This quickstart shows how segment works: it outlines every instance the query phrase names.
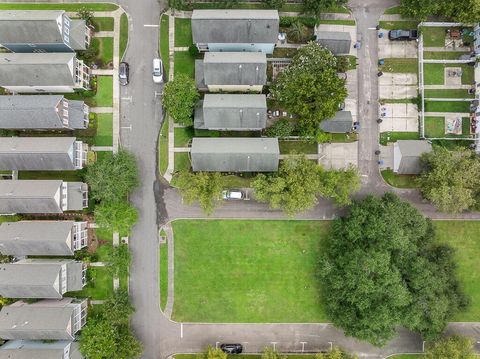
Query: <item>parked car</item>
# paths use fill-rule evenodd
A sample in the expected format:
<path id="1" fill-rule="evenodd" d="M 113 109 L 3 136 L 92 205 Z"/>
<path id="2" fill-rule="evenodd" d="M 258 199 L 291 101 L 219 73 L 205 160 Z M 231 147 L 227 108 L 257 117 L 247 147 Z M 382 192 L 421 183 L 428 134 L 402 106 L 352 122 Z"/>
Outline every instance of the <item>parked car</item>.
<path id="1" fill-rule="evenodd" d="M 125 62 L 121 62 L 119 68 L 119 79 L 120 85 L 124 86 L 128 84 L 129 82 L 129 64 Z"/>
<path id="2" fill-rule="evenodd" d="M 225 200 L 241 200 L 245 198 L 245 193 L 242 191 L 238 189 L 229 189 L 231 190 L 226 190 L 222 191 L 222 198 Z"/>
<path id="3" fill-rule="evenodd" d="M 416 40 L 418 37 L 418 31 L 416 30 L 390 30 L 388 36 L 390 41 L 405 41 Z"/>
<path id="4" fill-rule="evenodd" d="M 241 354 L 243 350 L 243 346 L 240 344 L 221 344 L 220 347 L 221 350 L 227 354 Z"/>
<path id="5" fill-rule="evenodd" d="M 156 58 L 154 59 L 153 60 L 153 82 L 156 83 L 162 83 L 163 81 L 163 64 L 161 59 L 157 58 Z"/>

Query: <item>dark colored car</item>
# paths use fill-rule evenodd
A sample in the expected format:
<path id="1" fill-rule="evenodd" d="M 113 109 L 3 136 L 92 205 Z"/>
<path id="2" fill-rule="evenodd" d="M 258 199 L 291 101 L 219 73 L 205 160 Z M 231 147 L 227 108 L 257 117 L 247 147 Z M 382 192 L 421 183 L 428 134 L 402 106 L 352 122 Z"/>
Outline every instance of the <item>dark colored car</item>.
<path id="1" fill-rule="evenodd" d="M 119 79 L 120 85 L 124 86 L 128 84 L 129 82 L 129 64 L 125 62 L 121 62 L 119 68 Z"/>
<path id="2" fill-rule="evenodd" d="M 243 346 L 240 344 L 221 344 L 220 347 L 221 350 L 227 354 L 241 354 L 243 350 Z"/>
<path id="3" fill-rule="evenodd" d="M 418 37 L 418 31 L 416 30 L 390 30 L 388 34 L 389 40 L 394 41 L 405 41 L 416 40 Z"/>

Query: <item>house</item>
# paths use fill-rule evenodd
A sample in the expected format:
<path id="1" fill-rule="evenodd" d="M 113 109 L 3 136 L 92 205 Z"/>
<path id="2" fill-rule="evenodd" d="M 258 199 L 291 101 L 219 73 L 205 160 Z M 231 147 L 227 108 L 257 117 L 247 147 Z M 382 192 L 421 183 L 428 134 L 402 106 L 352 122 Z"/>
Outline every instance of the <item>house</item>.
<path id="1" fill-rule="evenodd" d="M 86 266 L 81 262 L 64 259 L 23 259 L 13 263 L 0 264 L 0 295 L 6 298 L 30 298 L 53 299 L 61 299 L 66 292 L 83 290 L 82 289 L 86 283 Z"/>
<path id="2" fill-rule="evenodd" d="M 13 96 L 0 96 L 0 129 L 24 130 L 67 130 L 84 129 L 88 128 L 89 122 L 89 107 L 82 101 L 67 100 L 63 95 L 15 95 Z"/>
<path id="3" fill-rule="evenodd" d="M 0 170 L 30 170 L 34 171 L 49 170 L 53 171 L 58 170 L 76 170 L 84 168 L 87 162 L 88 144 L 81 141 L 77 141 L 75 137 L 4 137 L 0 142 Z"/>
<path id="4" fill-rule="evenodd" d="M 84 64 L 82 60 L 77 59 L 75 53 L 3 53 L 0 59 L 0 87 L 3 87 L 9 91 L 17 93 L 70 93 L 76 90 L 85 90 L 89 89 L 90 75 L 90 68 Z"/>
<path id="5" fill-rule="evenodd" d="M 72 19 L 62 10 L 54 10 L 50 11 L 42 10 L 5 10 L 0 12 L 0 45 L 16 53 L 49 52 L 72 52 L 86 50 L 89 46 L 92 33 L 91 29 L 87 26 L 85 20 L 77 19 Z"/>
<path id="6" fill-rule="evenodd" d="M 261 94 L 206 94 L 203 100 L 199 101 L 195 110 L 194 123 L 194 129 L 220 130 L 239 131 L 251 130 L 252 131 L 261 130 L 266 127 L 267 109 L 266 96 Z"/>
<path id="7" fill-rule="evenodd" d="M 352 115 L 350 111 L 338 111 L 332 119 L 327 119 L 320 122 L 320 129 L 325 132 L 332 133 L 348 133 L 352 132 L 353 124 L 353 120 Z"/>
<path id="8" fill-rule="evenodd" d="M 423 153 L 432 151 L 432 147 L 431 144 L 424 140 L 398 140 L 394 145 L 393 159 L 394 165 L 393 171 L 398 174 L 419 174 L 421 171 L 420 158 Z"/>
<path id="9" fill-rule="evenodd" d="M 277 138 L 198 138 L 193 138 L 191 150 L 191 158 L 193 171 L 238 172 L 273 172 L 278 170 L 279 158 L 279 146 Z"/>
<path id="10" fill-rule="evenodd" d="M 87 299 L 75 300 L 71 298 L 64 298 L 60 300 L 41 300 L 32 304 L 22 301 L 18 301 L 10 305 L 3 307 L 0 312 L 0 337 L 5 340 L 75 340 L 75 334 L 86 324 L 87 310 Z"/>
<path id="11" fill-rule="evenodd" d="M 349 32 L 333 31 L 321 31 L 317 30 L 315 33 L 315 38 L 317 43 L 325 47 L 331 51 L 335 55 L 348 55 L 352 46 L 352 41 L 351 36 Z"/>
<path id="12" fill-rule="evenodd" d="M 3 255 L 18 256 L 73 256 L 75 251 L 79 250 L 87 246 L 88 242 L 87 222 L 61 221 L 20 221 L 18 222 L 5 222 L 0 225 L 0 251 Z"/>
<path id="13" fill-rule="evenodd" d="M 84 356 L 80 352 L 78 343 L 69 341 L 42 341 L 20 340 L 14 340 L 7 342 L 0 347 L 0 359 L 33 359 L 31 358 L 40 359 L 84 359 Z"/>
<path id="14" fill-rule="evenodd" d="M 79 182 L 65 182 L 61 180 L 0 180 L 0 214 L 25 213 L 62 213 L 65 211 L 80 211 L 88 207 L 88 187 L 85 183 Z"/>
<path id="15" fill-rule="evenodd" d="M 204 59 L 195 61 L 195 78 L 198 89 L 213 92 L 261 92 L 267 81 L 267 62 L 265 53 L 245 52 L 209 52 L 205 54 Z"/>
<path id="16" fill-rule="evenodd" d="M 242 10 L 220 9 L 218 10 L 194 10 L 191 18 L 193 41 L 201 52 L 207 51 L 216 52 L 224 51 L 227 52 L 263 52 L 268 54 L 272 54 L 278 38 L 279 30 L 279 15 L 277 10 Z"/>

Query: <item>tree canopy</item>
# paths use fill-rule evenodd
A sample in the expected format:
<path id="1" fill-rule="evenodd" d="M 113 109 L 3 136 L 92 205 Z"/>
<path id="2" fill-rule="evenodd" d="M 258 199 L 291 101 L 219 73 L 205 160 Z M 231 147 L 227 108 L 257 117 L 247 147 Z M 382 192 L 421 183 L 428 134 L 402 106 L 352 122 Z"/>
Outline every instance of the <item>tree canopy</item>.
<path id="1" fill-rule="evenodd" d="M 345 352 L 341 349 L 337 347 L 333 347 L 331 351 L 326 354 L 320 354 L 320 353 L 315 355 L 315 359 L 357 359 L 357 357 L 349 354 Z"/>
<path id="2" fill-rule="evenodd" d="M 447 149 L 440 147 L 434 147 L 433 151 L 423 154 L 421 158 L 422 172 L 418 180 L 421 192 L 424 198 L 432 202 L 439 210 L 444 212 L 459 213 L 469 209 L 475 209 L 479 207 L 480 195 L 480 160 L 473 151 L 469 150 L 448 151 Z"/>
<path id="3" fill-rule="evenodd" d="M 426 20 L 428 16 L 433 16 L 438 15 L 456 21 L 461 22 L 472 23 L 480 19 L 480 2 L 476 0 L 453 1 L 449 0 L 401 0 L 401 11 L 403 16 L 414 18 L 421 20 Z"/>
<path id="4" fill-rule="evenodd" d="M 274 100 L 278 101 L 286 110 L 299 116 L 298 124 L 300 133 L 305 136 L 313 136 L 317 133 L 319 123 L 325 119 L 332 118 L 338 110 L 340 104 L 345 100 L 347 93 L 344 80 L 339 78 L 337 74 L 337 61 L 334 55 L 327 49 L 311 41 L 310 43 L 299 49 L 287 68 L 280 73 L 272 85 L 270 90 Z"/>
<path id="5" fill-rule="evenodd" d="M 128 193 L 139 184 L 138 169 L 134 155 L 125 150 L 120 150 L 119 152 L 104 158 L 87 167 L 86 176 L 86 180 L 89 186 L 91 197 L 96 201 L 108 203 L 126 200 Z"/>
<path id="6" fill-rule="evenodd" d="M 207 215 L 211 214 L 221 196 L 222 188 L 222 178 L 220 173 L 216 172 L 200 172 L 194 173 L 187 171 L 183 171 L 176 175 L 176 183 L 182 195 L 183 200 L 188 204 L 198 202 Z"/>
<path id="7" fill-rule="evenodd" d="M 477 358 L 473 350 L 473 341 L 469 338 L 454 335 L 456 336 L 446 337 L 448 338 L 443 338 L 437 342 L 432 345 L 427 346 L 425 357 L 427 359 L 472 359 Z"/>
<path id="8" fill-rule="evenodd" d="M 324 10 L 331 9 L 337 6 L 343 5 L 347 3 L 347 0 L 303 0 L 302 5 L 303 3 L 303 13 L 310 14 L 318 17 Z"/>
<path id="9" fill-rule="evenodd" d="M 205 359 L 227 359 L 228 355 L 219 348 L 214 348 L 211 346 L 209 346 L 205 354 Z"/>
<path id="10" fill-rule="evenodd" d="M 163 97 L 163 106 L 175 122 L 187 125 L 193 125 L 192 117 L 195 106 L 199 98 L 198 92 L 196 88 L 195 81 L 185 74 L 177 74 L 174 80 L 167 83 L 164 88 Z"/>
<path id="11" fill-rule="evenodd" d="M 334 325 L 343 329 L 347 335 L 353 336 L 376 345 L 383 345 L 394 336 L 396 327 L 402 325 L 413 331 L 420 333 L 425 340 L 436 339 L 442 332 L 453 315 L 467 306 L 467 300 L 461 290 L 455 274 L 455 265 L 452 247 L 436 242 L 434 228 L 430 220 L 423 217 L 416 209 L 393 194 L 387 193 L 382 198 L 370 196 L 363 200 L 353 203 L 347 216 L 333 222 L 331 237 L 322 260 L 322 285 L 327 313 Z"/>
<path id="12" fill-rule="evenodd" d="M 138 219 L 138 211 L 132 206 L 128 202 L 124 201 L 125 202 L 115 202 L 97 205 L 95 209 L 95 216 L 96 222 L 100 227 L 104 227 L 120 233 L 123 235 L 129 234 L 131 229 Z"/>
<path id="13" fill-rule="evenodd" d="M 277 173 L 269 175 L 259 174 L 253 182 L 253 187 L 255 190 L 255 196 L 257 200 L 269 203 L 270 207 L 276 209 L 280 208 L 290 215 L 293 215 L 313 208 L 317 203 L 317 196 L 321 195 L 325 197 L 329 197 L 335 200 L 339 205 L 345 205 L 350 203 L 350 195 L 359 189 L 359 181 L 357 172 L 353 169 L 349 169 L 345 171 L 339 170 L 326 171 L 314 162 L 309 160 L 303 155 L 299 155 L 293 154 L 282 161 Z"/>

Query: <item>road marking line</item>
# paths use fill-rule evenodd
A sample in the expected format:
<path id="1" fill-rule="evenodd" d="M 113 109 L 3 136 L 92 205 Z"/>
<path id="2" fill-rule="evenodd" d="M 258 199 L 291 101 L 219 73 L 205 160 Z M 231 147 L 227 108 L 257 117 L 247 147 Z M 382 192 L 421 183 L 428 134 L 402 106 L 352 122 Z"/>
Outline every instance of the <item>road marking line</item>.
<path id="1" fill-rule="evenodd" d="M 302 345 L 302 354 L 304 352 L 305 344 L 308 342 L 300 342 Z"/>
<path id="2" fill-rule="evenodd" d="M 183 338 L 183 323 L 179 323 L 181 324 L 180 331 L 180 337 Z"/>
<path id="3" fill-rule="evenodd" d="M 144 24 L 144 27 L 158 28 L 159 26 L 160 25 L 150 24 Z"/>
<path id="4" fill-rule="evenodd" d="M 333 351 L 333 342 L 329 341 L 328 343 L 330 344 L 330 351 Z"/>
<path id="5" fill-rule="evenodd" d="M 377 28 L 375 27 L 369 27 L 368 30 L 377 30 Z"/>
<path id="6" fill-rule="evenodd" d="M 276 346 L 277 342 L 271 342 L 273 345 L 273 350 L 275 351 L 276 350 Z"/>
<path id="7" fill-rule="evenodd" d="M 132 130 L 132 125 L 128 125 L 130 126 L 122 126 L 119 128 L 124 129 Z"/>
<path id="8" fill-rule="evenodd" d="M 219 342 L 217 342 L 219 341 L 215 342 L 215 346 L 217 350 L 218 348 L 218 346 Z"/>

